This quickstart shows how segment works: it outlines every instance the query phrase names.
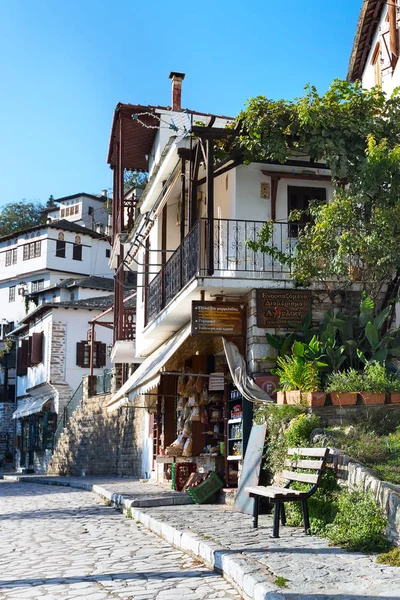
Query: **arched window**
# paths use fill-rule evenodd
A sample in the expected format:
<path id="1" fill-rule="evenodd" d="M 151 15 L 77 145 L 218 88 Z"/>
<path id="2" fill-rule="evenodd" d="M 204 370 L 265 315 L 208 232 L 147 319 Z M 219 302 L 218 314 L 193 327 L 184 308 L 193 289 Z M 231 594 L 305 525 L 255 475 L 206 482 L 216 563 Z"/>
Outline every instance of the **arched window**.
<path id="1" fill-rule="evenodd" d="M 66 256 L 66 243 L 64 239 L 64 234 L 65 233 L 61 232 L 58 234 L 58 238 L 56 244 L 56 256 L 61 258 L 65 258 Z"/>
<path id="2" fill-rule="evenodd" d="M 82 251 L 81 238 L 78 234 L 75 238 L 75 241 L 73 247 L 73 260 L 82 260 Z"/>

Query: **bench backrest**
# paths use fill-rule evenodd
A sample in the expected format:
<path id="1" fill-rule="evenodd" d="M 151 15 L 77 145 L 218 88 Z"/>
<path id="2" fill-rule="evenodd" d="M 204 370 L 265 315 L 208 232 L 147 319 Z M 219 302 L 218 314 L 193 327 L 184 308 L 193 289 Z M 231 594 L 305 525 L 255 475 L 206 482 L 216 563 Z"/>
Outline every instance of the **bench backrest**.
<path id="1" fill-rule="evenodd" d="M 326 461 L 329 454 L 329 448 L 290 448 L 288 451 L 288 456 L 283 465 L 293 470 L 286 469 L 282 471 L 283 478 L 293 481 L 308 483 L 318 486 L 320 482 L 325 466 Z"/>

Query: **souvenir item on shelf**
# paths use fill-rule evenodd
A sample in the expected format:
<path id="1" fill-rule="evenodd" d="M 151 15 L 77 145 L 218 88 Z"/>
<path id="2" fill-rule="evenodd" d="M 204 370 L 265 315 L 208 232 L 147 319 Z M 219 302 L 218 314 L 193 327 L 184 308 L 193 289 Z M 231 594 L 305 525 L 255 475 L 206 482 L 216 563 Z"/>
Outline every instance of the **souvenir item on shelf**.
<path id="1" fill-rule="evenodd" d="M 242 406 L 243 405 L 239 404 L 234 406 L 233 407 L 231 410 L 231 417 L 232 419 L 237 418 L 241 418 L 242 416 Z"/>
<path id="2" fill-rule="evenodd" d="M 221 420 L 221 413 L 220 409 L 214 408 L 210 410 L 210 417 L 209 421 L 212 422 L 217 422 Z"/>
<path id="3" fill-rule="evenodd" d="M 215 393 L 213 394 L 208 396 L 208 402 L 209 404 L 214 403 L 219 404 L 223 402 L 223 399 L 221 395 L 219 394 L 215 394 Z"/>
<path id="4" fill-rule="evenodd" d="M 185 442 L 185 444 L 183 450 L 182 456 L 186 456 L 187 457 L 192 455 L 192 437 L 188 437 Z"/>
<path id="5" fill-rule="evenodd" d="M 206 424 L 208 424 L 208 414 L 206 409 L 204 408 L 202 408 L 201 411 L 201 423 Z"/>
<path id="6" fill-rule="evenodd" d="M 215 423 L 213 428 L 213 432 L 215 433 L 219 433 L 220 432 L 219 423 Z"/>
<path id="7" fill-rule="evenodd" d="M 210 450 L 210 454 L 218 455 L 220 451 L 220 448 L 219 443 L 218 445 L 212 446 L 211 446 Z"/>
<path id="8" fill-rule="evenodd" d="M 197 405 L 195 405 L 192 409 L 191 417 L 191 421 L 194 422 L 196 422 L 200 421 L 200 407 Z"/>
<path id="9" fill-rule="evenodd" d="M 191 421 L 188 419 L 187 418 L 185 422 L 183 427 L 182 436 L 185 438 L 190 437 L 192 432 L 191 425 Z"/>
<path id="10" fill-rule="evenodd" d="M 184 408 L 183 413 L 182 415 L 185 420 L 190 418 L 191 412 L 192 409 L 188 406 L 188 404 L 187 402 Z"/>
<path id="11" fill-rule="evenodd" d="M 208 392 L 206 387 L 204 387 L 201 394 L 200 395 L 199 400 L 199 404 L 204 406 L 208 404 Z"/>
<path id="12" fill-rule="evenodd" d="M 183 395 L 185 391 L 186 387 L 187 379 L 188 379 L 186 375 L 181 375 L 183 376 L 179 376 L 178 381 L 177 388 L 177 392 L 179 395 Z"/>
<path id="13" fill-rule="evenodd" d="M 183 451 L 184 445 L 184 437 L 181 433 L 176 440 L 169 446 L 167 447 L 165 451 L 168 456 L 181 456 Z"/>
<path id="14" fill-rule="evenodd" d="M 188 397 L 192 394 L 194 393 L 195 381 L 195 379 L 191 374 L 188 378 L 185 389 L 185 396 Z"/>

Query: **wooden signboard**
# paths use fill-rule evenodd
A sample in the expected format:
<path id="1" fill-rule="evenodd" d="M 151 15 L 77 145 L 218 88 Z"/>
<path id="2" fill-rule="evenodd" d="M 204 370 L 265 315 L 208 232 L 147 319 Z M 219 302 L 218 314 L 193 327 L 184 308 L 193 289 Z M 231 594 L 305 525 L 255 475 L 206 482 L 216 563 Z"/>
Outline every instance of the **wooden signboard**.
<path id="1" fill-rule="evenodd" d="M 260 425 L 253 424 L 248 441 L 239 482 L 238 488 L 233 507 L 233 510 L 249 514 L 253 514 L 253 505 L 254 501 L 245 490 L 246 487 L 258 486 L 259 480 L 266 430 L 266 424 Z"/>
<path id="2" fill-rule="evenodd" d="M 311 309 L 311 291 L 307 290 L 296 290 L 292 289 L 274 290 L 259 290 L 257 292 L 257 326 L 263 328 L 275 328 L 286 327 L 293 323 L 300 323 Z"/>
<path id="3" fill-rule="evenodd" d="M 237 303 L 214 302 L 206 301 L 192 301 L 192 319 L 191 321 L 192 327 L 191 331 L 192 335 L 210 335 L 233 336 L 242 336 L 244 333 L 244 324 L 245 320 L 244 305 Z"/>

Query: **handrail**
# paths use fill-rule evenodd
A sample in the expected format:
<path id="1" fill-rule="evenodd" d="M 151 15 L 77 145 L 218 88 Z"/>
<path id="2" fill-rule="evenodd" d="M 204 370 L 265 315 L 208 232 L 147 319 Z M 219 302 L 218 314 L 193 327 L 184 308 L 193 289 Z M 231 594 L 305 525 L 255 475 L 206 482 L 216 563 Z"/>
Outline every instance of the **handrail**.
<path id="1" fill-rule="evenodd" d="M 55 433 L 54 434 L 54 449 L 57 445 L 61 435 L 68 423 L 71 417 L 77 409 L 81 405 L 83 397 L 83 379 L 80 384 L 73 394 L 68 404 L 64 407 L 63 412 L 61 416 L 58 421 Z"/>

